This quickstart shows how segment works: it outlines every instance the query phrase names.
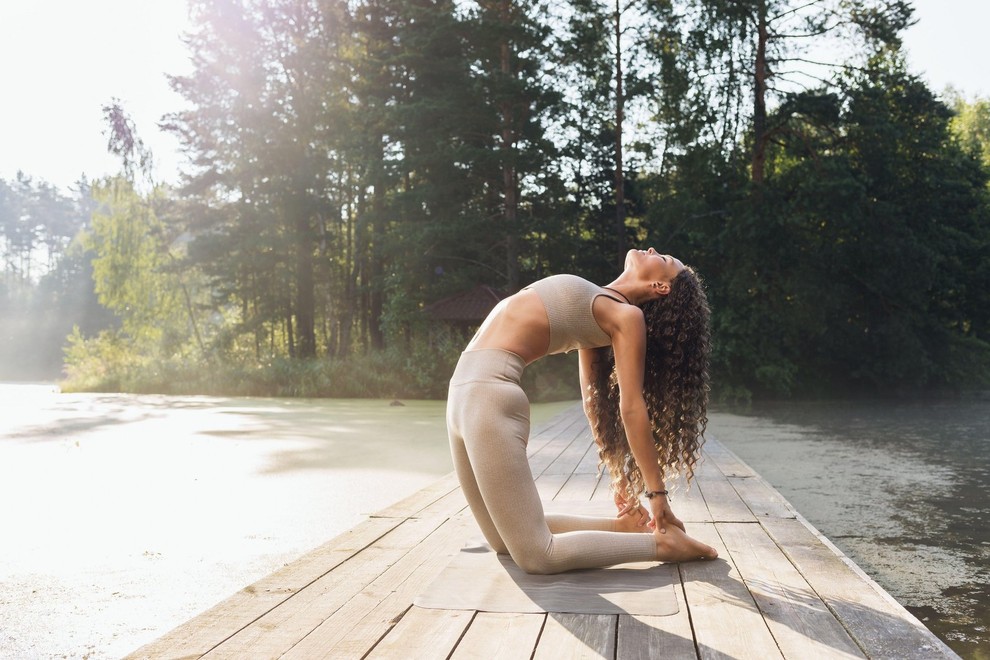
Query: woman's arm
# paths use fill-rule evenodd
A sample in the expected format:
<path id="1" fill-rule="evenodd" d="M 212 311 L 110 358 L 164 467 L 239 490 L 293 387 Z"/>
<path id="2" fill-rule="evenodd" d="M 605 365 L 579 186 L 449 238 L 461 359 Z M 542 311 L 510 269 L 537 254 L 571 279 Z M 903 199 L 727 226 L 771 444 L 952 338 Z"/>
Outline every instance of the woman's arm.
<path id="1" fill-rule="evenodd" d="M 591 386 L 597 379 L 598 358 L 596 349 L 579 349 L 579 375 L 583 409 L 592 430 L 595 441 L 600 446 L 600 441 L 594 431 L 597 424 L 597 418 L 591 404 Z"/>
<path id="2" fill-rule="evenodd" d="M 597 382 L 599 368 L 606 368 L 601 364 L 602 356 L 602 349 L 579 349 L 579 372 L 583 409 L 591 427 L 593 438 L 600 449 L 603 445 L 596 430 L 597 426 L 597 415 L 592 403 L 592 395 L 591 386 Z M 618 517 L 636 512 L 640 508 L 638 500 L 630 500 L 626 480 L 622 476 L 610 475 L 612 479 L 612 488 L 614 500 L 618 510 Z M 649 516 L 647 510 L 640 510 L 638 513 L 641 526 L 649 523 Z"/>
<path id="3" fill-rule="evenodd" d="M 618 310 L 617 323 L 612 335 L 612 345 L 615 356 L 616 372 L 620 394 L 620 413 L 630 450 L 642 474 L 646 491 L 662 491 L 666 490 L 650 420 L 643 393 L 645 362 L 646 328 L 642 311 L 638 308 L 629 306 Z M 671 523 L 683 529 L 683 525 L 669 509 L 667 497 L 660 495 L 649 500 L 654 519 L 661 532 L 665 532 L 666 524 Z"/>

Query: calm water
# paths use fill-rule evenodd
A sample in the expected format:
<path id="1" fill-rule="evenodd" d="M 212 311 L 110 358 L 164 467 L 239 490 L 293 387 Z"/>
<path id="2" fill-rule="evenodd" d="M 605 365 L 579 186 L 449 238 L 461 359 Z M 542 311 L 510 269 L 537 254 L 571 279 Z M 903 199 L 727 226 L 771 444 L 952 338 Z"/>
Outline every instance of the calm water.
<path id="1" fill-rule="evenodd" d="M 713 413 L 709 430 L 775 486 L 811 522 L 964 658 L 990 659 L 990 399 L 907 404 L 863 403 L 758 404 L 743 412 Z"/>
<path id="2" fill-rule="evenodd" d="M 52 385 L 0 384 L 0 502 L 4 503 L 0 526 L 0 658 L 120 658 L 244 587 L 452 470 L 441 401 L 406 401 L 402 407 L 375 400 L 316 400 L 84 394 L 59 394 Z M 544 404 L 534 409 L 534 420 L 545 420 L 569 404 Z"/>

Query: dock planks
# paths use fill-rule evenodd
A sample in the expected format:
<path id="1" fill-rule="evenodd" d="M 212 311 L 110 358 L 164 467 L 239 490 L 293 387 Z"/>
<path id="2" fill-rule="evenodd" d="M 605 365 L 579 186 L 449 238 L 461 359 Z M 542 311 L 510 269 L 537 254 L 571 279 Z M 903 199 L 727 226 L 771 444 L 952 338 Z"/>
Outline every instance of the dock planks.
<path id="1" fill-rule="evenodd" d="M 693 535 L 719 549 L 719 561 L 680 564 L 679 613 L 669 616 L 495 613 L 424 609 L 412 605 L 413 599 L 433 581 L 467 539 L 481 536 L 452 474 L 392 506 L 131 654 L 129 658 L 560 658 L 602 658 L 628 660 L 643 658 L 801 658 L 895 658 L 902 660 L 958 657 L 800 516 L 780 494 L 716 439 L 708 438 L 692 489 L 674 493 L 673 507 Z M 529 446 L 530 464 L 542 497 L 559 507 L 575 501 L 611 501 L 607 480 L 598 478 L 597 456 L 580 406 L 575 405 L 533 433 Z"/>

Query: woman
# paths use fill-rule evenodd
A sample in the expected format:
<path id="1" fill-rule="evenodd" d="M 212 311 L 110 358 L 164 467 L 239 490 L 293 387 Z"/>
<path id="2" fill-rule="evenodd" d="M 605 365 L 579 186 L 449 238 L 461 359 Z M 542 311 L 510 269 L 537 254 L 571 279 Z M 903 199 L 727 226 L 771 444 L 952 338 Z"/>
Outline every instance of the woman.
<path id="1" fill-rule="evenodd" d="M 669 507 L 664 480 L 665 469 L 685 469 L 690 479 L 706 421 L 708 333 L 708 306 L 696 274 L 678 260 L 650 249 L 629 251 L 622 274 L 605 288 L 572 275 L 558 275 L 541 280 L 497 304 L 462 354 L 450 383 L 447 422 L 453 459 L 462 489 L 487 541 L 498 553 L 508 553 L 525 572 L 550 573 L 636 561 L 681 561 L 718 556 L 714 549 L 690 537 Z M 578 349 L 584 405 L 604 462 L 612 474 L 618 513 L 617 519 L 544 514 L 525 453 L 529 434 L 529 402 L 519 383 L 524 367 L 545 355 Z M 641 493 L 648 499 L 653 520 L 649 519 L 638 498 Z"/>

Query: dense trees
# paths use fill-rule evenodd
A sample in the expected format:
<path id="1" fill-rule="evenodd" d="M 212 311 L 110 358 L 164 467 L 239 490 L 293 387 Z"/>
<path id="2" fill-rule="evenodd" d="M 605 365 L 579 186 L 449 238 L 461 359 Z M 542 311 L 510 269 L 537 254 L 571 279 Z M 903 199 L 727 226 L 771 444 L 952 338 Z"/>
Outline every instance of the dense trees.
<path id="1" fill-rule="evenodd" d="M 749 388 L 774 393 L 855 388 L 868 391 L 915 390 L 930 386 L 978 382 L 985 357 L 986 324 L 981 311 L 987 304 L 982 284 L 987 264 L 988 219 L 985 190 L 987 172 L 961 150 L 949 129 L 950 112 L 920 81 L 905 72 L 897 58 L 879 58 L 846 83 L 836 99 L 832 116 L 793 114 L 783 138 L 767 154 L 767 177 L 757 189 L 744 183 L 748 162 L 741 159 L 722 182 L 736 180 L 739 192 L 727 193 L 697 187 L 676 204 L 696 213 L 699 196 L 714 201 L 704 229 L 698 233 L 715 302 L 718 361 L 725 373 L 744 378 Z M 687 222 L 683 212 L 671 211 L 657 226 Z"/>
<path id="2" fill-rule="evenodd" d="M 428 326 L 421 309 L 434 300 L 483 282 L 509 292 L 542 275 L 569 270 L 603 282 L 612 276 L 624 245 L 649 243 L 679 255 L 706 275 L 714 308 L 716 381 L 724 393 L 822 393 L 853 388 L 876 393 L 979 384 L 988 362 L 988 142 L 986 102 L 951 96 L 946 104 L 904 68 L 897 35 L 911 20 L 910 3 L 894 0 L 745 0 L 579 0 L 527 3 L 511 0 L 193 0 L 196 28 L 188 39 L 194 70 L 173 81 L 188 107 L 166 119 L 191 158 L 184 182 L 174 189 L 134 184 L 132 174 L 94 186 L 95 213 L 86 234 L 100 301 L 116 313 L 118 326 L 95 338 L 93 329 L 76 333 L 70 355 L 77 367 L 127 352 L 143 355 L 142 370 L 206 363 L 214 373 L 232 365 L 391 364 L 392 393 L 439 394 L 457 339 Z M 64 246 L 80 227 L 53 210 L 43 232 L 25 221 L 16 182 L 0 187 L 7 280 L 32 281 L 32 265 L 44 254 L 50 274 L 72 262 Z M 28 197 L 52 196 L 36 185 Z"/>
<path id="3" fill-rule="evenodd" d="M 74 324 L 89 334 L 113 323 L 112 315 L 99 305 L 93 292 L 90 260 L 74 239 L 87 224 L 94 205 L 90 195 L 90 183 L 80 180 L 71 194 L 66 195 L 44 182 L 20 174 L 12 181 L 0 181 L 0 319 L 0 377 L 27 379 L 51 378 L 59 373 L 62 361 L 61 347 Z"/>

